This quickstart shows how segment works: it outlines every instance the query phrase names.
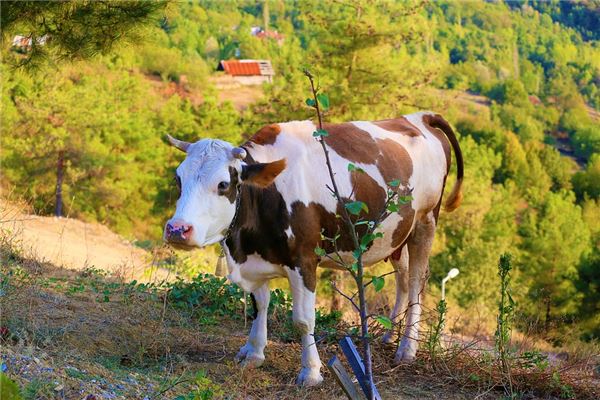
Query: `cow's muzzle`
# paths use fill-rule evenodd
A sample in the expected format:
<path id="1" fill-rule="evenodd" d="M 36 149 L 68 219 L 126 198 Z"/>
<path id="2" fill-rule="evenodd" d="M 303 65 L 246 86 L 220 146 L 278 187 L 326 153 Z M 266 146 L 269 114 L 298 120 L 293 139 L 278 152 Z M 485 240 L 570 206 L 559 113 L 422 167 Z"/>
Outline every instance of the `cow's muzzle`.
<path id="1" fill-rule="evenodd" d="M 188 246 L 190 245 L 190 241 L 193 231 L 192 225 L 184 223 L 183 221 L 171 221 L 166 224 L 165 229 L 165 234 L 164 236 L 166 241 L 171 244 Z"/>

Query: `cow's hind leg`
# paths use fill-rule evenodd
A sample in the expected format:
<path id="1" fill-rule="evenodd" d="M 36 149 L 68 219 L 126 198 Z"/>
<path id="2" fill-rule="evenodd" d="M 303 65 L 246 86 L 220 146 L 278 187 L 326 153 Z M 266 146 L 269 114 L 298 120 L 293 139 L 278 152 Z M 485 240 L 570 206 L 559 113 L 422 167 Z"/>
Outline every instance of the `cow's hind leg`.
<path id="1" fill-rule="evenodd" d="M 398 323 L 400 318 L 405 314 L 408 304 L 408 289 L 409 267 L 409 255 L 407 246 L 404 246 L 400 252 L 400 256 L 397 260 L 390 256 L 390 260 L 395 270 L 396 294 L 394 308 L 390 314 L 390 318 L 394 323 Z M 382 339 L 384 343 L 394 343 L 394 328 L 385 333 Z"/>
<path id="2" fill-rule="evenodd" d="M 240 362 L 243 366 L 252 367 L 259 367 L 265 361 L 264 351 L 267 341 L 267 314 L 270 297 L 270 293 L 268 283 L 265 283 L 252 293 L 255 299 L 257 311 L 256 317 L 252 324 L 247 343 L 241 348 L 236 357 L 236 361 Z"/>
<path id="3" fill-rule="evenodd" d="M 429 256 L 435 232 L 435 220 L 432 212 L 419 219 L 407 243 L 409 258 L 409 306 L 407 314 L 405 331 L 395 357 L 394 362 L 399 363 L 403 361 L 411 361 L 415 358 L 418 346 L 419 329 L 419 325 L 422 309 L 421 302 L 423 298 L 423 293 L 428 275 L 428 266 Z"/>
<path id="4" fill-rule="evenodd" d="M 301 333 L 302 347 L 302 356 L 301 358 L 302 368 L 296 382 L 298 385 L 307 386 L 313 386 L 321 383 L 323 379 L 320 372 L 321 366 L 321 361 L 317 349 L 314 337 L 315 319 L 315 304 L 316 294 L 314 290 L 310 290 L 306 287 L 302 276 L 297 268 L 291 269 L 286 267 L 291 288 L 293 301 L 292 312 L 293 322 L 295 326 Z"/>

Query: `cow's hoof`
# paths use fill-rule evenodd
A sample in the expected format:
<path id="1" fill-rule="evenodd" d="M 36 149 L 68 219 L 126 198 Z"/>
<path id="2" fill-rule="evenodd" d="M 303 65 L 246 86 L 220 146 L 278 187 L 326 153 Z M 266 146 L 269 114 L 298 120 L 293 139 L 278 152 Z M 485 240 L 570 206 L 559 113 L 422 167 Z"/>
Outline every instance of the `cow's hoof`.
<path id="1" fill-rule="evenodd" d="M 263 364 L 265 359 L 264 354 L 255 351 L 255 349 L 248 345 L 244 345 L 240 350 L 236 356 L 235 361 L 240 364 L 244 368 L 258 368 Z"/>
<path id="2" fill-rule="evenodd" d="M 382 343 L 387 344 L 392 344 L 396 341 L 394 339 L 394 335 L 392 332 L 388 332 L 386 333 L 385 333 L 381 340 L 382 340 Z"/>
<path id="3" fill-rule="evenodd" d="M 302 368 L 302 369 L 296 381 L 297 385 L 306 387 L 315 386 L 319 384 L 324 380 L 320 372 L 320 368 Z"/>
<path id="4" fill-rule="evenodd" d="M 405 363 L 412 363 L 416 358 L 416 349 L 414 349 L 409 346 L 406 347 L 400 346 L 395 356 L 393 363 L 394 366 Z"/>

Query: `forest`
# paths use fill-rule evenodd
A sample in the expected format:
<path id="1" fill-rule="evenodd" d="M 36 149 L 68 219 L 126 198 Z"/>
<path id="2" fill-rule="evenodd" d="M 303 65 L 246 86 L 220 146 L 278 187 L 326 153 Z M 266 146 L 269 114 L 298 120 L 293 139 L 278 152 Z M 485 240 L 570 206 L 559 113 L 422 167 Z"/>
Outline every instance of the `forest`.
<path id="1" fill-rule="evenodd" d="M 163 225 L 172 213 L 177 196 L 173 170 L 183 158 L 165 143 L 167 133 L 188 142 L 210 137 L 241 144 L 264 124 L 314 118 L 304 101 L 310 91 L 302 71 L 309 67 L 331 100 L 326 121 L 380 120 L 419 110 L 439 111 L 456 129 L 466 162 L 463 206 L 451 214 L 442 214 L 430 264 L 432 293 L 450 268 L 460 268 L 460 277 L 448 289 L 449 303 L 461 310 L 492 322 L 497 308 L 497 260 L 502 253 L 512 253 L 515 266 L 512 297 L 518 306 L 517 329 L 538 334 L 555 345 L 574 340 L 594 341 L 600 336 L 600 89 L 599 3 L 595 0 L 576 2 L 435 1 L 377 2 L 362 0 L 326 1 L 201 1 L 168 3 L 128 41 L 103 54 L 68 59 L 48 53 L 36 63 L 24 63 L 32 53 L 2 41 L 1 186 L 3 196 L 28 201 L 37 213 L 50 216 L 55 213 L 102 223 L 141 245 L 160 245 Z M 256 87 L 256 96 L 242 106 L 222 97 L 217 68 L 221 60 L 238 59 L 270 60 L 275 72 L 272 82 Z M 284 40 L 253 36 L 252 27 L 278 32 Z M 2 35 L 26 34 L 18 24 Z"/>

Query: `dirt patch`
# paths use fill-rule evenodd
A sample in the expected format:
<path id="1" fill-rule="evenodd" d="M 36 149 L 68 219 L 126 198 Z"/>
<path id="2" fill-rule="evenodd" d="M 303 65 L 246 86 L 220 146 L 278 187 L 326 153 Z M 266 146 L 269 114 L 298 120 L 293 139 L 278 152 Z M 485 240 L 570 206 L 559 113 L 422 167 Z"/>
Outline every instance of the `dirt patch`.
<path id="1" fill-rule="evenodd" d="M 71 218 L 63 218 L 39 216 L 23 212 L 21 208 L 0 199 L 0 230 L 5 235 L 10 235 L 12 240 L 34 257 L 68 269 L 81 270 L 88 268 L 95 268 L 103 270 L 128 280 L 151 281 L 171 278 L 175 275 L 155 266 L 155 255 L 135 246 L 103 225 L 95 223 L 89 223 Z"/>

